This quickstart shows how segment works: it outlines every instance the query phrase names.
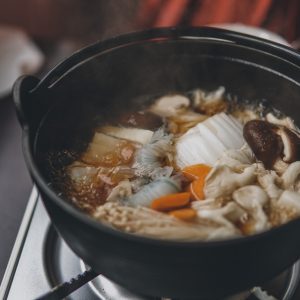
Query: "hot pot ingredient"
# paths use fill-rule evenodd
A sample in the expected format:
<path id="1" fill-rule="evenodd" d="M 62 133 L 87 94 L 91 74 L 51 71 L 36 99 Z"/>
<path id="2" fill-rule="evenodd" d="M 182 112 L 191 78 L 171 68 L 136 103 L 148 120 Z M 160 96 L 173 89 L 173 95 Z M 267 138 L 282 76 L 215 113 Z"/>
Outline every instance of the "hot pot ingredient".
<path id="1" fill-rule="evenodd" d="M 299 133 L 284 126 L 280 125 L 276 125 L 263 120 L 253 120 L 246 123 L 243 130 L 244 136 L 245 139 L 258 159 L 263 162 L 267 169 L 276 169 L 276 162 L 282 161 L 285 163 L 290 163 L 300 159 L 300 140 Z"/>
<path id="2" fill-rule="evenodd" d="M 110 226 L 131 233 L 155 238 L 175 240 L 208 240 L 255 234 L 286 222 L 300 216 L 300 135 L 291 118 L 277 118 L 272 112 L 265 115 L 260 108 L 239 105 L 235 106 L 224 98 L 225 89 L 221 87 L 216 90 L 208 93 L 198 89 L 186 94 L 175 94 L 163 96 L 153 101 L 151 105 L 138 113 L 144 116 L 150 116 L 148 130 L 146 118 L 142 122 L 128 123 L 126 127 L 107 125 L 98 127 L 89 145 L 81 157 L 66 168 L 70 184 L 68 195 L 77 206 L 85 210 L 98 220 Z M 153 127 L 154 122 L 163 126 Z"/>
<path id="3" fill-rule="evenodd" d="M 238 149 L 243 145 L 244 141 L 242 134 L 242 125 L 234 118 L 224 113 L 220 113 L 209 118 L 190 129 L 177 140 L 176 145 L 176 163 L 181 168 L 199 163 L 213 165 L 226 149 Z"/>
<path id="4" fill-rule="evenodd" d="M 203 164 L 195 164 L 197 165 L 192 165 L 184 168 L 183 167 L 182 172 L 186 178 L 192 181 L 193 180 L 201 179 L 203 182 L 205 179 L 205 178 L 210 171 L 211 169 L 211 167 L 207 165 Z"/>
<path id="5" fill-rule="evenodd" d="M 151 204 L 151 208 L 155 210 L 165 212 L 163 211 L 168 211 L 183 207 L 189 204 L 191 196 L 189 192 L 184 192 L 182 193 L 170 194 L 154 199 Z"/>
<path id="6" fill-rule="evenodd" d="M 192 182 L 189 187 L 189 190 L 191 194 L 192 199 L 195 200 L 201 200 L 205 198 L 204 191 L 204 187 L 205 183 L 204 178 L 202 179 L 198 179 Z"/>
<path id="7" fill-rule="evenodd" d="M 186 221 L 193 220 L 196 216 L 197 215 L 195 210 L 191 208 L 182 208 L 184 209 L 179 209 L 169 212 L 169 215 L 173 216 L 179 219 Z"/>
<path id="8" fill-rule="evenodd" d="M 136 206 L 142 205 L 145 206 L 150 206 L 151 202 L 155 199 L 169 194 L 179 192 L 180 190 L 180 186 L 177 181 L 172 178 L 162 177 L 158 179 L 149 183 L 149 184 L 142 186 L 141 189 L 134 194 L 130 197 L 124 200 L 127 205 Z"/>

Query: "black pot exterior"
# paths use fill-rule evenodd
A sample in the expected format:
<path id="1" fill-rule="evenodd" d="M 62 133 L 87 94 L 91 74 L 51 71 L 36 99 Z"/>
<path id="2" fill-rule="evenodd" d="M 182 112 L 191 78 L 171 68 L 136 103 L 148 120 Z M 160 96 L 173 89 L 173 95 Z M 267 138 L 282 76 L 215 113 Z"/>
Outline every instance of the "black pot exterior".
<path id="1" fill-rule="evenodd" d="M 127 35 L 95 44 L 77 53 L 51 71 L 41 82 L 31 77 L 21 78 L 15 86 L 15 100 L 20 120 L 24 130 L 24 152 L 30 172 L 41 193 L 46 208 L 58 231 L 75 253 L 96 270 L 122 285 L 142 294 L 179 298 L 216 299 L 259 284 L 281 272 L 298 258 L 300 253 L 300 221 L 296 220 L 278 228 L 252 237 L 216 242 L 197 242 L 185 243 L 162 241 L 133 236 L 106 227 L 80 212 L 58 196 L 47 183 L 47 179 L 42 160 L 43 154 L 50 149 L 69 147 L 70 143 L 66 137 L 76 142 L 76 136 L 81 132 L 88 129 L 87 120 L 97 120 L 97 116 L 108 109 L 122 108 L 146 102 L 144 95 L 162 94 L 170 91 L 181 92 L 199 87 L 210 89 L 223 85 L 230 95 L 251 101 L 267 99 L 276 107 L 300 122 L 298 112 L 300 108 L 300 58 L 296 52 L 288 48 L 251 37 L 222 30 L 207 28 L 191 28 L 187 29 L 165 28 Z"/>

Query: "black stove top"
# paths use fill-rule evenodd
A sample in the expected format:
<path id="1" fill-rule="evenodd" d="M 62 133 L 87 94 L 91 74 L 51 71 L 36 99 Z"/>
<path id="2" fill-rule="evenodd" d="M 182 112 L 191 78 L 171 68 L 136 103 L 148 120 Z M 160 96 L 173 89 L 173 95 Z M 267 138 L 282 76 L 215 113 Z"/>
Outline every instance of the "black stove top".
<path id="1" fill-rule="evenodd" d="M 35 188 L 34 188 L 28 203 L 27 207 L 11 256 L 7 269 L 0 288 L 0 299 L 16 300 L 25 299 L 34 299 L 48 291 L 53 287 L 74 277 L 86 270 L 86 267 L 82 260 L 75 255 L 59 236 L 53 227 Z M 293 300 L 300 299 L 300 287 L 299 283 L 300 275 L 300 260 L 295 265 L 276 278 L 266 284 L 261 288 L 255 288 L 251 291 L 247 291 L 227 298 L 226 300 L 248 300 L 253 299 L 272 300 L 276 299 L 289 300 Z M 106 300 L 147 300 L 152 298 L 137 295 L 114 283 L 100 275 L 91 282 L 83 286 L 66 299 L 73 300 L 80 300 L 78 299 L 91 300 L 97 299 Z"/>

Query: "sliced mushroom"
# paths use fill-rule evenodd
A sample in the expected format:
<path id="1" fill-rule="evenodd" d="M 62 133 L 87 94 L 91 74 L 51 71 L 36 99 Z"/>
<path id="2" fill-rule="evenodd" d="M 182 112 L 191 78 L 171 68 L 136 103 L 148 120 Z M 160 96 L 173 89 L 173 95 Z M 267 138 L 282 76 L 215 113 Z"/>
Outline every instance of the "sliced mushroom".
<path id="1" fill-rule="evenodd" d="M 285 127 L 279 127 L 277 131 L 277 133 L 281 138 L 283 145 L 283 153 L 282 157 L 283 161 L 290 163 L 300 159 L 300 139 L 298 135 Z"/>
<path id="2" fill-rule="evenodd" d="M 267 203 L 269 198 L 267 194 L 264 190 L 257 186 L 253 185 L 248 186 L 244 186 L 237 190 L 233 194 L 233 199 L 244 209 L 248 212 L 254 221 L 254 223 L 251 229 L 253 233 L 262 231 L 268 229 L 270 226 L 268 219 L 262 207 Z"/>
<path id="3" fill-rule="evenodd" d="M 190 104 L 190 100 L 186 97 L 182 95 L 178 94 L 174 94 L 176 95 L 170 95 L 162 97 L 156 100 L 154 104 L 150 107 L 149 111 L 153 113 L 162 117 L 169 117 L 177 115 L 179 113 L 184 111 L 188 108 Z"/>
<path id="4" fill-rule="evenodd" d="M 204 191 L 206 198 L 215 198 L 223 196 L 229 195 L 235 190 L 240 187 L 251 184 L 255 181 L 256 177 L 255 172 L 256 166 L 252 165 L 244 169 L 243 173 L 236 173 L 231 170 L 228 166 L 223 165 L 217 166 L 213 168 L 206 179 L 206 182 L 204 187 Z"/>
<path id="5" fill-rule="evenodd" d="M 273 169 L 274 164 L 281 155 L 283 148 L 282 141 L 276 132 L 277 127 L 265 121 L 259 120 L 253 120 L 246 123 L 244 127 L 243 134 L 245 139 L 254 153 L 258 160 L 262 161 L 267 169 Z"/>

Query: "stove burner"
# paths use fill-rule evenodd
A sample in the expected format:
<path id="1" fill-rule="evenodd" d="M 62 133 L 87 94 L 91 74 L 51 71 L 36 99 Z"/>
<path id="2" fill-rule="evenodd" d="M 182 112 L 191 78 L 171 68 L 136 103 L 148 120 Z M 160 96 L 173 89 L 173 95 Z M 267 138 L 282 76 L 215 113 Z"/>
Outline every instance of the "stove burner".
<path id="1" fill-rule="evenodd" d="M 96 295 L 101 299 L 110 300 L 120 300 L 118 299 L 127 300 L 155 300 L 155 298 L 148 297 L 140 295 L 134 294 L 134 293 L 119 285 L 106 278 L 105 276 L 100 275 L 92 281 L 88 283 L 91 288 Z M 250 296 L 251 292 L 247 291 L 231 297 L 226 298 L 226 300 L 244 300 Z M 83 272 L 89 269 L 89 267 L 85 265 L 85 264 L 81 259 L 80 264 Z M 172 300 L 169 298 L 162 298 L 159 300 Z"/>

